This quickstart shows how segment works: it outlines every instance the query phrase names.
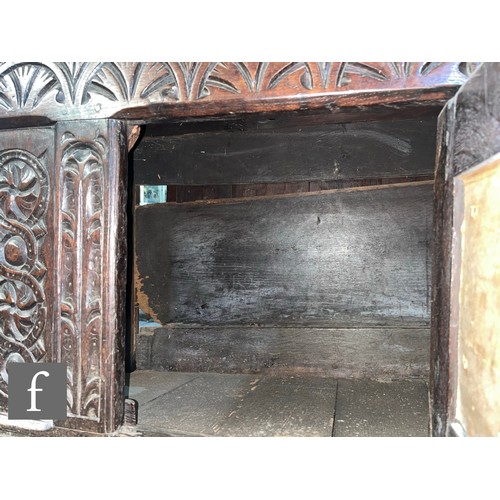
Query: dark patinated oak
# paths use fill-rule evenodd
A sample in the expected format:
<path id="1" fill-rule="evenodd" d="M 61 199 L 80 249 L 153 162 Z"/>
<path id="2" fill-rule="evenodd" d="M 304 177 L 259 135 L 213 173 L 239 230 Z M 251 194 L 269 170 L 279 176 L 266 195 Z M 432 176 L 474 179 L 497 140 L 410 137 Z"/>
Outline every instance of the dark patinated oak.
<path id="1" fill-rule="evenodd" d="M 127 231 L 126 215 L 129 162 L 128 152 L 137 138 L 136 124 L 168 124 L 263 114 L 314 115 L 313 121 L 341 122 L 433 116 L 467 79 L 473 67 L 467 63 L 350 63 L 206 63 L 69 63 L 13 62 L 0 64 L 0 296 L 0 411 L 7 411 L 8 391 L 4 376 L 8 362 L 68 362 L 68 419 L 56 423 L 54 434 L 94 433 L 113 434 L 124 422 L 125 309 L 127 274 L 126 253 Z M 299 171 L 294 178 L 303 179 Z"/>

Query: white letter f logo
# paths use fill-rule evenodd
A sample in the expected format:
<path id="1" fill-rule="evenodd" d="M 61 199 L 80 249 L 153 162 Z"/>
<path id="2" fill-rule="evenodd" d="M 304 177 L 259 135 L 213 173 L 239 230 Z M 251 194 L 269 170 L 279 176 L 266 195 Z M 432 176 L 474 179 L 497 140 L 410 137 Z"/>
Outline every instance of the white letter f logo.
<path id="1" fill-rule="evenodd" d="M 49 377 L 49 373 L 46 371 L 39 371 L 33 376 L 31 386 L 27 391 L 32 393 L 31 394 L 31 408 L 26 411 L 35 412 L 37 412 L 42 411 L 36 407 L 36 392 L 39 392 L 44 390 L 41 388 L 37 388 L 36 384 L 37 378 L 40 374 L 46 377 Z"/>

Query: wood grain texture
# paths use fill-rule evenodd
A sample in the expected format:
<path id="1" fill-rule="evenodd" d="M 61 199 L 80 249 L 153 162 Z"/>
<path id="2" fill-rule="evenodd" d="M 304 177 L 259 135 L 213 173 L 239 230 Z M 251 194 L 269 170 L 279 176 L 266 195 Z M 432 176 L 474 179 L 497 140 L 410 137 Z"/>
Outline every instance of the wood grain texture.
<path id="1" fill-rule="evenodd" d="M 171 185 L 167 186 L 167 202 L 178 203 L 183 203 L 204 200 L 231 199 L 267 196 L 300 193 L 308 193 L 340 189 L 405 183 L 410 182 L 419 182 L 425 180 L 433 180 L 433 173 L 428 175 L 381 178 L 371 178 L 322 181 L 307 181 L 272 183 L 256 183 L 246 184 L 197 186 Z"/>
<path id="2" fill-rule="evenodd" d="M 448 427 L 450 399 L 454 397 L 449 385 L 450 369 L 450 303 L 452 264 L 453 208 L 453 177 L 452 173 L 453 163 L 452 155 L 454 140 L 454 102 L 452 101 L 441 113 L 438 126 L 438 147 L 437 151 L 433 210 L 434 216 L 433 235 L 432 270 L 431 331 L 430 393 L 432 404 L 432 415 L 431 424 L 433 436 L 444 436 Z"/>
<path id="3" fill-rule="evenodd" d="M 213 199 L 232 198 L 233 190 L 231 185 L 224 184 L 224 185 L 192 186 L 168 186 L 167 197 L 168 195 L 167 201 L 171 202 L 180 203 L 201 200 Z"/>
<path id="4" fill-rule="evenodd" d="M 157 328 L 153 335 L 139 335 L 138 369 L 202 372 L 237 373 L 265 373 L 285 375 L 304 374 L 342 378 L 362 378 L 381 379 L 426 377 L 429 366 L 429 328 L 355 328 L 347 329 L 228 327 L 205 327 L 191 328 L 178 325 L 169 328 Z"/>
<path id="5" fill-rule="evenodd" d="M 137 208 L 137 241 L 149 242 L 136 247 L 140 289 L 149 298 L 149 306 L 162 324 L 181 323 L 212 325 L 244 325 L 341 327 L 382 326 L 427 326 L 429 321 L 430 265 L 430 242 L 432 222 L 432 182 L 358 188 L 328 192 L 212 202 L 151 205 Z"/>
<path id="6" fill-rule="evenodd" d="M 422 380 L 408 381 L 404 380 L 382 383 L 374 381 L 340 380 L 339 384 L 335 416 L 334 437 L 429 437 L 428 391 L 426 382 Z"/>
<path id="7" fill-rule="evenodd" d="M 135 386 L 137 377 L 144 387 L 130 388 L 144 391 L 137 394 L 143 401 L 139 413 L 139 429 L 147 436 L 301 436 L 308 437 L 319 436 L 330 437 L 332 432 L 337 383 L 334 379 L 312 377 L 308 375 L 273 377 L 242 374 L 190 373 L 166 373 L 146 371 L 132 374 L 131 381 Z M 178 385 L 181 376 L 192 378 Z"/>
<path id="8" fill-rule="evenodd" d="M 379 178 L 432 175 L 434 167 L 436 124 L 435 115 L 424 119 L 342 124 L 301 122 L 298 118 L 294 123 L 273 122 L 252 123 L 242 127 L 216 131 L 200 129 L 197 133 L 167 136 L 148 135 L 148 129 L 134 152 L 134 183 L 149 185 L 161 184 L 172 185 L 222 185 L 260 183 L 271 183 Z"/>
<path id="9" fill-rule="evenodd" d="M 336 380 L 303 376 L 263 377 L 255 383 L 242 401 L 228 417 L 212 428 L 213 436 L 269 437 L 331 437 L 333 432 L 333 418 L 336 404 L 337 384 Z"/>
<path id="10" fill-rule="evenodd" d="M 258 379 L 252 375 L 243 374 L 231 375 L 211 373 L 193 377 L 192 374 L 177 374 L 192 378 L 172 390 L 168 390 L 169 382 L 173 377 L 168 377 L 162 394 L 149 401 L 145 402 L 139 409 L 139 429 L 147 433 L 156 434 L 156 430 L 162 430 L 161 434 L 184 436 L 205 436 L 213 434 L 214 430 L 238 407 L 254 385 Z"/>
<path id="11" fill-rule="evenodd" d="M 234 62 L 95 62 L 5 62 L 0 64 L 0 120 L 36 117 L 53 120 L 88 119 L 108 118 L 151 119 L 166 116 L 207 115 L 301 109 L 328 105 L 338 108 L 401 102 L 409 103 L 442 102 L 449 98 L 466 79 L 471 68 L 467 63 L 451 63 L 417 62 L 413 63 L 307 62 L 240 63 Z"/>

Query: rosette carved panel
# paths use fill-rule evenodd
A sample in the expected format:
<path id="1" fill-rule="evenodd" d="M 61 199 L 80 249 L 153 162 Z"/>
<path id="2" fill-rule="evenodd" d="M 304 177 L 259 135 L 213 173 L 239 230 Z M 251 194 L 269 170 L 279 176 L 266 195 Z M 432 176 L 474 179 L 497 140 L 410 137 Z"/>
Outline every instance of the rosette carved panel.
<path id="1" fill-rule="evenodd" d="M 51 169 L 53 162 L 53 129 L 29 129 L 17 131 L 4 131 L 0 133 L 0 410 L 6 411 L 8 398 L 8 365 L 13 362 L 42 362 L 50 359 L 51 340 L 49 336 L 51 311 L 50 296 L 52 273 L 51 269 L 53 237 L 49 228 L 52 204 L 51 181 Z"/>

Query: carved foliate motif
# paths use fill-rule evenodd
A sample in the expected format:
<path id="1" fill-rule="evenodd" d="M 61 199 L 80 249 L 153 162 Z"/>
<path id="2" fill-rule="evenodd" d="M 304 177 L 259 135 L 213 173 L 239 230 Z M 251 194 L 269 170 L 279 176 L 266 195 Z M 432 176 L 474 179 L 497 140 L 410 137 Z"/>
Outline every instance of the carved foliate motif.
<path id="1" fill-rule="evenodd" d="M 60 322 L 61 340 L 60 361 L 68 363 L 68 414 L 99 421 L 101 406 L 102 368 L 101 364 L 103 299 L 102 294 L 103 256 L 102 250 L 103 232 L 104 181 L 103 158 L 107 151 L 107 141 L 98 135 L 93 142 L 81 142 L 69 132 L 62 136 L 62 159 L 60 167 L 60 214 L 59 255 L 61 272 L 60 281 Z"/>
<path id="2" fill-rule="evenodd" d="M 98 117 L 110 116 L 121 109 L 159 103 L 178 103 L 208 100 L 224 100 L 244 97 L 251 100 L 280 96 L 296 96 L 320 93 L 340 93 L 353 90 L 416 88 L 463 84 L 477 63 L 401 62 L 376 63 L 366 62 L 257 62 L 253 63 L 233 62 L 121 62 L 78 63 L 8 62 L 0 64 L 0 117 L 36 112 L 68 120 L 68 110 L 76 117 Z"/>
<path id="3" fill-rule="evenodd" d="M 336 86 L 340 89 L 354 87 L 370 89 L 375 88 L 388 88 L 396 86 L 415 88 L 419 86 L 424 87 L 430 87 L 436 85 L 444 85 L 454 83 L 460 83 L 469 74 L 463 71 L 463 63 L 457 64 L 434 62 L 421 62 L 417 63 L 403 62 L 345 62 L 340 64 L 336 76 Z"/>
<path id="4" fill-rule="evenodd" d="M 94 70 L 91 78 L 87 84 L 87 95 L 94 93 L 99 94 L 112 101 L 130 102 L 136 99 L 148 99 L 156 95 L 161 98 L 175 100 L 179 98 L 179 85 L 176 74 L 169 63 L 99 63 Z"/>
<path id="5" fill-rule="evenodd" d="M 39 362 L 44 360 L 46 349 L 44 337 L 47 320 L 47 309 L 45 291 L 47 272 L 44 250 L 45 237 L 47 233 L 46 225 L 47 209 L 49 201 L 49 179 L 43 156 L 39 158 L 27 151 L 19 149 L 8 149 L 0 152 L 0 400 L 7 397 L 7 364 L 11 361 Z"/>

